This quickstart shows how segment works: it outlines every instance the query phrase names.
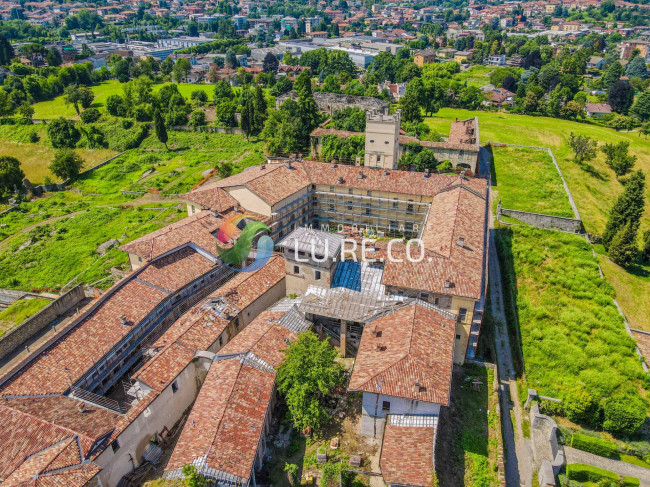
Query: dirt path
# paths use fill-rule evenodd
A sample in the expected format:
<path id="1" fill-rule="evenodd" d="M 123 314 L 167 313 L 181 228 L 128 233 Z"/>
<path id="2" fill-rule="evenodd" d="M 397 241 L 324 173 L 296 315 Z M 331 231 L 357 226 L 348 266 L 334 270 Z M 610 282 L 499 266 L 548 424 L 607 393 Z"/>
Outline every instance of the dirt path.
<path id="1" fill-rule="evenodd" d="M 492 313 L 496 323 L 495 336 L 497 361 L 499 370 L 501 407 L 503 412 L 502 416 L 505 454 L 506 483 L 508 487 L 525 486 L 532 486 L 533 459 L 530 441 L 524 437 L 522 426 L 524 412 L 519 399 L 505 316 L 500 269 L 494 241 L 494 223 L 492 213 L 490 213 L 489 282 Z M 510 409 L 514 412 L 515 425 L 511 421 Z"/>

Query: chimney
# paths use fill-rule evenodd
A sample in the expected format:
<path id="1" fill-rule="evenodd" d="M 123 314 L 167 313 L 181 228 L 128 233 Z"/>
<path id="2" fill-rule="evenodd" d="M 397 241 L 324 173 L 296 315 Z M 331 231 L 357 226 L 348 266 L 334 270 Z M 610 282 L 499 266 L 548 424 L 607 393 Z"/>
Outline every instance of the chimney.
<path id="1" fill-rule="evenodd" d="M 298 153 L 297 158 L 300 162 L 301 161 L 303 157 L 302 153 Z"/>
<path id="2" fill-rule="evenodd" d="M 387 170 L 383 170 L 382 175 L 382 176 L 386 176 L 388 175 L 388 171 Z"/>
<path id="3" fill-rule="evenodd" d="M 457 245 L 460 247 L 464 247 L 464 239 L 463 237 L 459 237 L 457 241 Z"/>
<path id="4" fill-rule="evenodd" d="M 376 346 L 376 350 L 379 351 L 384 351 L 386 347 L 381 343 L 378 343 Z"/>
<path id="5" fill-rule="evenodd" d="M 429 178 L 430 174 L 430 173 L 429 169 L 425 169 L 423 176 L 425 178 Z"/>
<path id="6" fill-rule="evenodd" d="M 417 394 L 421 391 L 421 387 L 419 382 L 415 382 L 414 387 L 414 393 Z"/>
<path id="7" fill-rule="evenodd" d="M 355 158 L 355 164 L 356 166 L 360 166 L 361 164 L 361 157 L 357 156 Z"/>
<path id="8" fill-rule="evenodd" d="M 361 171 L 359 171 L 358 174 L 358 179 L 360 180 L 364 178 L 363 172 Z"/>
<path id="9" fill-rule="evenodd" d="M 451 285 L 451 282 L 449 280 L 445 280 L 444 283 L 444 289 L 450 289 Z"/>
<path id="10" fill-rule="evenodd" d="M 265 165 L 264 163 L 260 165 L 260 169 L 263 170 L 265 169 L 266 163 Z"/>
<path id="11" fill-rule="evenodd" d="M 127 317 L 125 315 L 121 315 L 123 316 L 120 316 L 120 324 L 123 326 L 127 326 L 129 323 Z"/>
<path id="12" fill-rule="evenodd" d="M 291 159 L 285 162 L 285 167 L 289 168 L 287 169 L 292 169 L 292 161 Z"/>
<path id="13" fill-rule="evenodd" d="M 342 176 L 339 176 L 337 179 L 337 183 L 339 184 L 343 184 L 344 182 L 344 180 Z"/>

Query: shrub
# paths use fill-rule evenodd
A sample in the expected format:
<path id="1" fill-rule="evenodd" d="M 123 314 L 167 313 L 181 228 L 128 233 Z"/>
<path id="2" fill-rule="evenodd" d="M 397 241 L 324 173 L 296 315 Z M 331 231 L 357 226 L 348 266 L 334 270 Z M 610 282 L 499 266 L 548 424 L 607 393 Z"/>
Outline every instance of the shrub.
<path id="1" fill-rule="evenodd" d="M 604 408 L 605 420 L 602 427 L 607 431 L 614 433 L 621 433 L 627 435 L 634 433 L 644 422 L 646 417 L 646 406 L 644 402 L 638 394 L 629 394 L 624 396 L 612 397 L 606 403 Z"/>
<path id="2" fill-rule="evenodd" d="M 49 168 L 51 172 L 63 180 L 72 179 L 78 175 L 84 163 L 80 156 L 70 149 L 62 149 L 56 152 L 53 162 L 50 164 Z"/>
<path id="3" fill-rule="evenodd" d="M 617 451 L 617 447 L 613 442 L 599 438 L 587 436 L 579 433 L 573 433 L 570 446 L 577 449 L 595 454 L 604 457 L 610 457 Z"/>
<path id="4" fill-rule="evenodd" d="M 93 123 L 100 119 L 101 118 L 101 114 L 98 109 L 94 108 L 88 108 L 88 109 L 82 112 L 80 116 L 82 121 L 85 123 Z"/>
<path id="5" fill-rule="evenodd" d="M 563 402 L 563 408 L 567 418 L 574 422 L 592 425 L 597 424 L 599 417 L 599 406 L 598 401 L 581 386 L 576 386 L 567 393 Z"/>
<path id="6" fill-rule="evenodd" d="M 619 479 L 619 476 L 613 472 L 589 465 L 577 463 L 567 465 L 566 470 L 568 479 L 580 482 L 598 482 L 602 479 L 608 479 L 618 483 Z"/>
<path id="7" fill-rule="evenodd" d="M 134 124 L 134 121 L 131 119 L 125 119 L 121 121 L 122 128 L 126 129 L 130 129 Z"/>
<path id="8" fill-rule="evenodd" d="M 640 485 L 640 479 L 633 477 L 623 477 L 621 484 L 622 487 L 639 487 Z"/>
<path id="9" fill-rule="evenodd" d="M 47 131 L 49 137 L 52 145 L 55 148 L 73 148 L 80 139 L 81 135 L 71 120 L 68 120 L 61 117 L 52 121 L 48 126 Z"/>
<path id="10" fill-rule="evenodd" d="M 39 134 L 36 132 L 31 132 L 29 136 L 29 140 L 31 143 L 35 143 L 39 141 L 40 139 Z"/>

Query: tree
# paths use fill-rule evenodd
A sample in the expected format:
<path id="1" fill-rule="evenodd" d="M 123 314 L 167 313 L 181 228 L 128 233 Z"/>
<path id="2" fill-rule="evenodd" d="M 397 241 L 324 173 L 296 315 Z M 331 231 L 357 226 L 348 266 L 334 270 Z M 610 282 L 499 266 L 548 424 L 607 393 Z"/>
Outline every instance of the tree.
<path id="1" fill-rule="evenodd" d="M 508 75 L 503 79 L 502 83 L 502 87 L 507 90 L 514 92 L 516 91 L 516 84 L 517 84 L 516 80 L 513 75 Z"/>
<path id="2" fill-rule="evenodd" d="M 343 385 L 344 371 L 342 364 L 336 360 L 338 353 L 327 341 L 321 341 L 315 333 L 307 331 L 300 334 L 295 342 L 291 342 L 285 354 L 285 359 L 278 369 L 277 376 L 278 389 L 285 397 L 293 425 L 300 430 L 313 429 L 319 429 L 327 423 L 330 417 L 324 406 L 324 400 L 333 389 Z"/>
<path id="3" fill-rule="evenodd" d="M 126 106 L 123 98 L 120 95 L 114 94 L 107 97 L 106 103 L 106 109 L 109 114 L 115 116 L 126 116 L 127 112 Z"/>
<path id="4" fill-rule="evenodd" d="M 624 69 L 621 64 L 618 60 L 617 60 L 609 64 L 602 78 L 603 86 L 607 88 L 609 87 L 619 80 L 619 79 L 624 73 Z"/>
<path id="5" fill-rule="evenodd" d="M 15 55 L 14 50 L 11 44 L 3 34 L 0 34 L 0 65 L 9 65 L 14 57 Z"/>
<path id="6" fill-rule="evenodd" d="M 189 464 L 182 467 L 182 471 L 184 478 L 184 486 L 189 487 L 206 487 L 206 479 L 200 474 L 198 472 L 195 466 Z"/>
<path id="7" fill-rule="evenodd" d="M 625 435 L 629 435 L 635 432 L 645 422 L 646 416 L 646 406 L 644 402 L 638 394 L 631 394 L 624 396 L 612 397 L 606 403 L 604 407 L 604 414 L 605 420 L 602 427 L 607 431 L 614 433 L 620 433 Z"/>
<path id="8" fill-rule="evenodd" d="M 81 135 L 75 126 L 73 121 L 61 117 L 52 121 L 48 125 L 47 132 L 53 147 L 58 149 L 61 148 L 74 148 L 79 140 Z"/>
<path id="9" fill-rule="evenodd" d="M 191 63 L 187 58 L 181 57 L 175 62 L 173 70 L 173 76 L 176 82 L 179 83 L 183 81 L 191 71 Z"/>
<path id="10" fill-rule="evenodd" d="M 172 72 L 174 67 L 174 63 L 170 57 L 168 57 L 160 64 L 162 75 L 169 76 Z"/>
<path id="11" fill-rule="evenodd" d="M 401 117 L 404 122 L 413 122 L 417 123 L 422 122 L 421 108 L 418 102 L 417 97 L 413 90 L 410 90 L 408 86 L 406 92 L 400 101 L 401 113 Z"/>
<path id="12" fill-rule="evenodd" d="M 278 80 L 275 85 L 271 88 L 270 93 L 273 97 L 278 97 L 282 95 L 291 91 L 293 87 L 293 85 L 289 79 L 285 76 L 281 76 Z"/>
<path id="13" fill-rule="evenodd" d="M 233 50 L 229 49 L 226 53 L 225 59 L 225 63 L 224 64 L 226 68 L 231 69 L 235 69 L 240 66 L 235 53 Z"/>
<path id="14" fill-rule="evenodd" d="M 60 53 L 57 48 L 53 46 L 47 51 L 46 58 L 47 64 L 50 66 L 54 66 L 56 67 L 62 65 L 62 58 Z"/>
<path id="15" fill-rule="evenodd" d="M 581 135 L 574 135 L 572 131 L 570 135 L 569 144 L 574 153 L 574 161 L 579 164 L 592 160 L 596 156 L 597 150 L 597 142 L 589 137 Z"/>
<path id="16" fill-rule="evenodd" d="M 643 235 L 642 260 L 643 258 L 644 262 L 650 262 L 650 230 L 646 230 Z"/>
<path id="17" fill-rule="evenodd" d="M 618 143 L 607 143 L 601 147 L 601 151 L 606 155 L 606 164 L 615 172 L 618 177 L 625 175 L 632 169 L 636 161 L 636 156 L 629 155 L 628 151 L 629 147 L 629 142 L 625 141 L 622 141 Z"/>
<path id="18" fill-rule="evenodd" d="M 78 175 L 84 163 L 83 159 L 71 149 L 61 149 L 56 152 L 53 162 L 50 164 L 49 168 L 52 173 L 63 180 L 73 179 Z"/>
<path id="19" fill-rule="evenodd" d="M 64 100 L 66 104 L 73 104 L 74 107 L 78 115 L 80 114 L 79 104 L 84 108 L 90 107 L 94 98 L 94 93 L 88 87 L 77 85 L 72 85 L 65 88 L 64 93 L 65 93 Z"/>
<path id="20" fill-rule="evenodd" d="M 627 114 L 628 111 L 633 102 L 634 96 L 634 90 L 628 81 L 623 80 L 619 80 L 610 87 L 608 94 L 608 101 L 613 111 L 623 114 Z"/>
<path id="21" fill-rule="evenodd" d="M 0 197 L 3 193 L 12 191 L 15 188 L 19 188 L 22 186 L 22 182 L 25 176 L 20 167 L 20 161 L 14 157 L 8 156 L 0 156 Z"/>
<path id="22" fill-rule="evenodd" d="M 25 102 L 18 108 L 18 113 L 20 117 L 27 121 L 31 124 L 32 117 L 35 111 L 35 110 L 29 103 Z"/>
<path id="23" fill-rule="evenodd" d="M 276 56 L 272 52 L 268 52 L 264 58 L 263 63 L 263 68 L 264 72 L 270 72 L 274 73 L 277 72 L 279 66 L 279 62 Z"/>
<path id="24" fill-rule="evenodd" d="M 635 101 L 630 109 L 630 114 L 638 119 L 643 122 L 650 120 L 650 90 L 645 90 L 637 96 Z"/>
<path id="25" fill-rule="evenodd" d="M 226 100 L 218 104 L 216 108 L 217 120 L 218 122 L 226 127 L 235 127 L 237 124 L 235 117 L 237 106 L 235 102 Z"/>
<path id="26" fill-rule="evenodd" d="M 201 105 L 205 104 L 208 100 L 208 98 L 207 93 L 203 90 L 194 90 L 196 91 L 192 91 L 190 98 L 196 101 Z"/>
<path id="27" fill-rule="evenodd" d="M 154 117 L 154 122 L 156 135 L 159 141 L 164 144 L 165 148 L 168 150 L 167 142 L 168 140 L 168 136 L 165 124 L 162 116 L 160 110 L 155 110 Z"/>
<path id="28" fill-rule="evenodd" d="M 638 56 L 631 60 L 627 65 L 625 69 L 626 75 L 630 78 L 635 78 L 633 77 L 644 79 L 647 77 L 648 73 L 644 57 Z"/>
<path id="29" fill-rule="evenodd" d="M 309 140 L 309 136 L 312 130 L 317 127 L 321 120 L 320 114 L 312 92 L 310 73 L 306 69 L 297 77 L 294 88 L 298 96 L 297 105 L 298 111 L 297 113 L 300 121 L 299 130 L 300 137 L 299 141 L 302 146 L 307 146 Z"/>
<path id="30" fill-rule="evenodd" d="M 221 80 L 216 83 L 214 90 L 214 100 L 216 104 L 220 103 L 224 101 L 231 100 L 234 98 L 234 93 L 231 86 L 226 80 Z"/>
<path id="31" fill-rule="evenodd" d="M 608 246 L 608 254 L 612 262 L 624 267 L 633 262 L 637 256 L 638 250 L 636 243 L 637 237 L 637 226 L 630 222 L 629 222 L 622 226 L 614 236 Z"/>
<path id="32" fill-rule="evenodd" d="M 611 242 L 620 229 L 630 222 L 638 229 L 644 208 L 645 175 L 639 170 L 632 173 L 625 185 L 623 193 L 619 195 L 612 208 L 602 238 L 604 247 L 608 249 Z"/>

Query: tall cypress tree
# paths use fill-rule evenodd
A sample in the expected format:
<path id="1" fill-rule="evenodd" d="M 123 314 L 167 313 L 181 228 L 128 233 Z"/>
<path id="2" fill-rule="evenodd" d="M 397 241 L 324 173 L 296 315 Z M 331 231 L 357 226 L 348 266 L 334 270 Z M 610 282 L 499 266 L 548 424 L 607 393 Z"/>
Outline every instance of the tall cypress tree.
<path id="1" fill-rule="evenodd" d="M 6 65 L 10 64 L 11 60 L 14 56 L 14 52 L 13 48 L 11 44 L 4 35 L 0 34 L 0 65 Z"/>
<path id="2" fill-rule="evenodd" d="M 298 113 L 300 120 L 300 141 L 302 146 L 307 146 L 309 140 L 309 136 L 312 130 L 317 127 L 320 122 L 320 114 L 312 92 L 311 81 L 309 70 L 304 70 L 298 77 L 294 85 L 294 89 L 298 96 L 297 105 L 298 103 Z"/>
<path id="3" fill-rule="evenodd" d="M 159 141 L 164 144 L 166 149 L 168 150 L 167 144 L 168 136 L 164 121 L 161 114 L 159 110 L 155 110 L 154 119 L 155 129 L 156 135 Z"/>
<path id="4" fill-rule="evenodd" d="M 603 244 L 608 251 L 614 236 L 629 222 L 634 229 L 635 235 L 640 225 L 640 220 L 644 210 L 644 202 L 645 177 L 642 171 L 638 170 L 631 175 L 625 186 L 624 192 L 618 197 L 612 208 L 603 237 Z"/>
<path id="5" fill-rule="evenodd" d="M 255 111 L 254 102 L 251 95 L 249 85 L 242 87 L 242 105 L 240 125 L 241 128 L 248 140 L 250 135 L 254 134 L 255 128 Z"/>

